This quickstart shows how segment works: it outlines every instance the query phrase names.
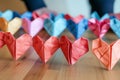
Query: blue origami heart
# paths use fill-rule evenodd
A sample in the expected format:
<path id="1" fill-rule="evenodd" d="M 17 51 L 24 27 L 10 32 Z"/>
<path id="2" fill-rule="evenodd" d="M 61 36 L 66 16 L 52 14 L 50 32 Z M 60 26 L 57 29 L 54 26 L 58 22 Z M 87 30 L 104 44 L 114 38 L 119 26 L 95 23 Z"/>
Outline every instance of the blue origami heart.
<path id="1" fill-rule="evenodd" d="M 77 24 L 71 20 L 68 20 L 67 29 L 73 34 L 76 39 L 80 38 L 87 29 L 88 27 L 88 21 L 89 20 L 83 19 Z"/>
<path id="2" fill-rule="evenodd" d="M 46 31 L 47 31 L 49 35 L 54 36 L 58 36 L 66 29 L 67 23 L 66 19 L 64 19 L 64 15 L 62 14 L 60 14 L 56 16 L 55 15 L 51 15 L 53 16 L 49 19 L 46 19 L 44 22 L 44 27 Z"/>
<path id="3" fill-rule="evenodd" d="M 101 21 L 105 19 L 108 19 L 112 17 L 108 14 L 103 15 L 100 19 L 100 17 L 96 11 L 91 14 L 91 18 L 94 18 Z"/>
<path id="4" fill-rule="evenodd" d="M 114 33 L 120 38 L 120 20 L 119 20 L 116 18 L 112 19 L 110 21 L 110 26 Z"/>
<path id="5" fill-rule="evenodd" d="M 24 13 L 21 15 L 21 18 L 27 18 L 31 20 L 32 16 L 32 13 L 28 11 Z"/>
<path id="6" fill-rule="evenodd" d="M 6 19 L 8 21 L 9 21 L 16 17 L 20 17 L 20 16 L 17 12 L 9 10 L 6 10 L 6 11 L 2 13 L 0 17 L 2 17 Z"/>

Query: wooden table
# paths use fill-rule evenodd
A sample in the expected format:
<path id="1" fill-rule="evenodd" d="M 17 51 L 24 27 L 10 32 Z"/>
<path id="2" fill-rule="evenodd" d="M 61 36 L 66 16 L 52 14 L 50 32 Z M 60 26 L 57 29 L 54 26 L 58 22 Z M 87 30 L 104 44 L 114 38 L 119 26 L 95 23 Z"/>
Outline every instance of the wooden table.
<path id="1" fill-rule="evenodd" d="M 109 71 L 104 68 L 104 67 L 99 61 L 93 54 L 91 50 L 91 48 L 92 40 L 97 38 L 92 32 L 88 30 L 83 36 L 89 39 L 89 47 L 90 49 L 88 53 L 79 59 L 79 61 L 74 65 L 68 65 L 66 60 L 62 53 L 63 52 L 59 49 L 58 49 L 53 57 L 45 64 L 42 63 L 40 59 L 37 55 L 33 48 L 31 47 L 22 58 L 17 61 L 15 61 L 12 59 L 6 46 L 5 46 L 1 49 L 0 50 L 0 80 L 120 80 L 120 61 L 117 63 L 113 69 L 114 70 Z M 105 35 L 103 39 L 109 43 L 114 41 L 118 39 L 117 38 L 116 35 L 112 32 L 110 31 Z M 68 35 L 71 33 L 66 32 L 62 34 L 66 34 L 67 33 Z"/>

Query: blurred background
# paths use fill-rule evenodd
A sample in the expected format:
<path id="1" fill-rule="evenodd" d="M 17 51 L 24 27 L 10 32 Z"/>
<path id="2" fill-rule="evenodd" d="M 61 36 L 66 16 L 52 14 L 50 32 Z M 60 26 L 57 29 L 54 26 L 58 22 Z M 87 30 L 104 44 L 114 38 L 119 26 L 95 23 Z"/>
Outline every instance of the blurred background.
<path id="1" fill-rule="evenodd" d="M 81 14 L 84 15 L 87 19 L 90 15 L 90 12 L 91 8 L 90 3 L 89 5 L 88 0 L 44 0 L 49 9 L 56 11 L 59 13 L 68 13 L 72 15 L 73 16 L 78 16 L 76 15 Z M 22 1 L 20 0 L 0 0 L 0 11 L 6 11 L 4 10 L 9 9 L 17 11 L 20 13 L 22 13 L 26 11 L 26 7 Z M 119 13 L 120 11 L 120 2 L 119 0 L 115 0 L 114 9 L 114 13 Z"/>

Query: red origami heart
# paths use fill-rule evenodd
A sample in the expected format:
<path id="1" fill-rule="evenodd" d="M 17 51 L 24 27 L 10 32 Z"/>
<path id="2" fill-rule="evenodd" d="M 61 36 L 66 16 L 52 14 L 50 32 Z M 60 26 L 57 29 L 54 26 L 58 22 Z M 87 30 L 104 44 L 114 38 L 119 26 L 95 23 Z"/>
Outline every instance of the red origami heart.
<path id="1" fill-rule="evenodd" d="M 96 56 L 105 66 L 108 70 L 111 70 L 118 61 L 120 58 L 120 39 L 115 42 L 114 42 L 111 44 L 110 45 L 105 42 L 102 40 L 98 38 L 98 39 L 93 40 L 92 46 L 92 50 L 93 52 Z"/>
<path id="2" fill-rule="evenodd" d="M 4 41 L 8 48 L 11 53 L 12 57 L 16 60 L 20 58 L 21 56 L 25 54 L 25 53 L 32 45 L 32 37 L 31 36 L 27 34 L 23 34 L 23 35 L 16 39 L 14 37 L 11 33 L 7 32 L 5 33 L 4 34 Z"/>
<path id="3" fill-rule="evenodd" d="M 60 45 L 65 57 L 67 60 L 69 64 L 73 64 L 77 62 L 80 57 L 87 53 L 89 49 L 88 48 L 88 40 L 82 37 L 78 39 L 72 44 L 66 36 L 62 36 L 60 40 Z"/>
<path id="4" fill-rule="evenodd" d="M 0 32 L 0 48 L 1 48 L 5 45 L 4 40 L 4 32 Z"/>
<path id="5" fill-rule="evenodd" d="M 110 27 L 109 22 L 111 21 L 108 19 L 104 19 L 106 20 L 99 21 L 96 19 L 90 19 L 88 25 L 90 30 L 94 32 L 93 33 L 98 37 L 101 38 L 106 34 Z"/>
<path id="6" fill-rule="evenodd" d="M 46 63 L 53 55 L 55 52 L 59 47 L 59 39 L 56 37 L 52 37 L 54 36 L 50 37 L 45 43 L 39 36 L 35 36 L 34 38 L 33 36 L 33 46 L 40 58 L 41 58 L 42 62 Z"/>

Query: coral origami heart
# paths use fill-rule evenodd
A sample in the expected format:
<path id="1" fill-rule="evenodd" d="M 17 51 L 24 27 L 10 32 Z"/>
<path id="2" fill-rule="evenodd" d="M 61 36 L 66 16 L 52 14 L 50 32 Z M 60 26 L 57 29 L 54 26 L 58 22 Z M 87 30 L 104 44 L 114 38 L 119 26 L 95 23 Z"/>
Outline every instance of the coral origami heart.
<path id="1" fill-rule="evenodd" d="M 15 18 L 12 20 L 8 22 L 3 18 L 0 18 L 0 30 L 4 31 L 5 32 L 10 32 L 11 34 L 15 34 L 20 28 L 22 24 L 22 20 L 21 19 L 16 17 L 17 18 Z"/>
<path id="2" fill-rule="evenodd" d="M 20 57 L 24 55 L 27 50 L 32 46 L 32 37 L 31 36 L 27 34 L 23 34 L 23 35 L 16 39 L 14 37 L 11 33 L 7 32 L 5 32 L 4 35 L 4 41 L 8 48 L 12 56 L 15 60 L 18 60 Z"/>
<path id="3" fill-rule="evenodd" d="M 69 64 L 74 64 L 78 61 L 80 57 L 87 53 L 89 49 L 88 48 L 88 40 L 82 37 L 78 39 L 73 43 L 69 41 L 69 40 L 66 36 L 62 36 L 60 39 L 60 46 L 62 50 L 65 57 Z"/>
<path id="4" fill-rule="evenodd" d="M 44 40 L 42 40 L 39 36 L 35 36 L 34 38 L 33 36 L 33 46 L 35 50 L 39 56 L 42 62 L 45 63 L 53 56 L 55 52 L 59 47 L 59 39 L 58 38 L 53 36 L 48 39 L 48 40 L 44 42 Z"/>
<path id="5" fill-rule="evenodd" d="M 98 38 L 98 39 L 93 40 L 92 46 L 92 50 L 94 54 L 104 65 L 108 70 L 111 70 L 113 68 L 120 58 L 120 39 L 110 44 L 110 45 L 105 42 L 102 40 Z"/>

